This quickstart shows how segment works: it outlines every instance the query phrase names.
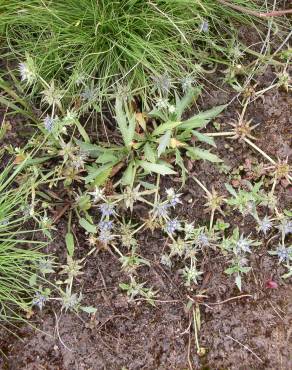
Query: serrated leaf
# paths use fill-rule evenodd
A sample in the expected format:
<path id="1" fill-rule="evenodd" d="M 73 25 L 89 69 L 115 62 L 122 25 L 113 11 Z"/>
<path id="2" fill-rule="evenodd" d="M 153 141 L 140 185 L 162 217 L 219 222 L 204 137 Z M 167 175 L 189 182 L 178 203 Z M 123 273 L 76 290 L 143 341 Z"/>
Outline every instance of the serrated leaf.
<path id="1" fill-rule="evenodd" d="M 214 118 L 224 110 L 227 105 L 220 105 L 204 112 L 202 112 L 198 114 L 183 122 L 182 123 L 179 128 L 181 130 L 191 130 L 195 128 L 198 128 L 205 127 L 209 121 L 213 118 Z"/>
<path id="2" fill-rule="evenodd" d="M 233 267 L 230 267 L 226 269 L 225 270 L 224 272 L 229 275 L 230 275 L 236 272 L 237 271 L 237 267 L 235 266 L 231 266 Z"/>
<path id="3" fill-rule="evenodd" d="M 195 160 L 198 159 L 207 160 L 214 163 L 219 163 L 223 161 L 216 155 L 212 153 L 207 150 L 205 150 L 198 148 L 188 147 L 187 150 L 188 155 L 193 159 Z"/>
<path id="4" fill-rule="evenodd" d="M 174 122 L 170 121 L 162 124 L 157 127 L 156 128 L 153 132 L 152 134 L 153 136 L 157 136 L 162 134 L 169 130 L 171 130 L 177 127 L 182 123 L 180 122 Z"/>
<path id="5" fill-rule="evenodd" d="M 65 237 L 65 239 L 68 255 L 71 257 L 73 257 L 74 253 L 74 238 L 72 233 L 67 233 Z"/>
<path id="6" fill-rule="evenodd" d="M 185 110 L 195 101 L 200 94 L 201 92 L 201 88 L 197 87 L 190 90 L 180 99 L 176 92 L 175 91 L 176 103 L 176 114 L 177 120 L 181 120 L 182 115 Z"/>
<path id="7" fill-rule="evenodd" d="M 214 147 L 216 147 L 216 145 L 213 137 L 210 137 L 204 134 L 194 130 L 192 130 L 192 134 L 200 141 L 208 144 Z"/>
<path id="8" fill-rule="evenodd" d="M 96 163 L 105 164 L 112 162 L 114 165 L 118 160 L 118 159 L 112 152 L 108 151 L 103 153 L 96 159 Z"/>
<path id="9" fill-rule="evenodd" d="M 149 114 L 148 112 L 148 116 L 151 117 L 159 118 L 161 121 L 165 121 L 167 118 L 167 117 L 164 113 L 157 109 L 153 109 Z"/>
<path id="10" fill-rule="evenodd" d="M 156 154 L 150 143 L 147 142 L 144 146 L 144 153 L 146 160 L 152 163 L 155 163 L 157 158 Z"/>
<path id="11" fill-rule="evenodd" d="M 96 180 L 100 178 L 103 179 L 107 176 L 107 178 L 110 174 L 113 167 L 113 164 L 111 163 L 100 166 L 99 167 L 93 166 L 86 166 L 87 172 L 88 170 L 88 174 L 84 179 L 86 184 L 90 183 L 91 182 L 101 182 Z"/>
<path id="12" fill-rule="evenodd" d="M 145 189 L 150 190 L 152 190 L 156 188 L 156 186 L 157 185 L 153 184 L 147 182 L 141 181 L 139 182 Z"/>
<path id="13" fill-rule="evenodd" d="M 133 140 L 135 132 L 136 122 L 135 116 L 130 117 L 129 114 L 126 114 L 123 108 L 123 102 L 121 98 L 117 97 L 116 100 L 115 111 L 116 119 L 119 129 L 121 132 L 125 146 L 128 147 L 130 146 Z"/>
<path id="14" fill-rule="evenodd" d="M 237 194 L 235 190 L 230 184 L 226 183 L 225 182 L 225 186 L 228 192 L 235 197 L 237 197 Z"/>
<path id="15" fill-rule="evenodd" d="M 103 171 L 97 176 L 95 178 L 93 182 L 94 185 L 96 186 L 100 186 L 105 184 L 109 178 L 111 174 L 112 170 L 112 168 L 109 168 Z"/>
<path id="16" fill-rule="evenodd" d="M 241 276 L 238 274 L 235 279 L 235 282 L 239 290 L 241 291 L 242 287 L 242 285 Z"/>
<path id="17" fill-rule="evenodd" d="M 286 210 L 283 211 L 286 216 L 291 217 L 292 217 L 292 211 Z"/>
<path id="18" fill-rule="evenodd" d="M 82 151 L 87 153 L 91 158 L 96 158 L 102 154 L 104 150 L 102 147 L 97 145 L 76 140 L 77 145 L 79 146 Z"/>
<path id="19" fill-rule="evenodd" d="M 80 123 L 79 120 L 75 120 L 74 122 L 77 127 L 78 130 L 80 134 L 85 142 L 86 143 L 90 143 L 90 141 L 89 137 L 84 128 Z"/>
<path id="20" fill-rule="evenodd" d="M 126 186 L 127 185 L 131 185 L 133 184 L 136 171 L 136 167 L 134 162 L 130 162 L 128 166 L 124 172 L 122 177 L 121 180 L 121 184 Z"/>
<path id="21" fill-rule="evenodd" d="M 158 157 L 160 157 L 162 153 L 164 153 L 166 149 L 169 145 L 171 137 L 171 131 L 169 130 L 170 131 L 166 131 L 163 136 L 159 139 L 159 143 L 157 151 L 158 153 Z"/>
<path id="22" fill-rule="evenodd" d="M 145 161 L 139 161 L 138 164 L 146 171 L 150 173 L 153 172 L 158 174 L 165 175 L 175 174 L 177 173 L 168 166 L 169 165 L 163 164 L 152 163 Z"/>
<path id="23" fill-rule="evenodd" d="M 97 308 L 90 306 L 81 306 L 80 309 L 84 312 L 90 314 L 96 313 L 97 309 Z"/>
<path id="24" fill-rule="evenodd" d="M 128 290 L 129 288 L 129 284 L 121 283 L 120 282 L 119 287 L 123 290 Z"/>
<path id="25" fill-rule="evenodd" d="M 79 223 L 87 232 L 92 233 L 96 233 L 97 231 L 96 226 L 95 226 L 90 223 L 84 218 L 80 218 L 79 221 Z"/>

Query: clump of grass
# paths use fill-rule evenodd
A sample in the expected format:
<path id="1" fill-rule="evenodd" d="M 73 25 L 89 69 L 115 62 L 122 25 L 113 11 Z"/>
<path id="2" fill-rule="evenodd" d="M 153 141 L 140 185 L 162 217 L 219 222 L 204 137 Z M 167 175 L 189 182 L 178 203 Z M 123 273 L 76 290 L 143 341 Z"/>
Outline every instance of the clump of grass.
<path id="1" fill-rule="evenodd" d="M 51 1 L 29 0 L 22 1 L 12 0 L 0 6 L 1 22 L 5 32 L 6 43 L 16 56 L 23 60 L 25 52 L 29 52 L 35 60 L 41 75 L 46 80 L 54 78 L 72 92 L 83 90 L 82 99 L 86 99 L 94 89 L 101 97 L 110 92 L 118 85 L 127 85 L 131 91 L 146 91 L 154 83 L 167 90 L 171 84 L 172 77 L 178 80 L 189 74 L 193 75 L 202 72 L 202 63 L 225 59 L 229 53 L 227 45 L 230 40 L 236 38 L 236 23 L 245 24 L 251 22 L 251 18 L 247 15 L 209 0 L 194 2 L 187 0 L 157 1 L 125 0 L 121 1 L 63 0 Z M 245 6 L 254 9 L 256 5 L 251 1 L 245 1 Z M 94 86 L 88 86 L 92 79 L 94 78 Z M 242 1 L 237 0 L 234 2 L 242 5 Z"/>
<path id="2" fill-rule="evenodd" d="M 20 319 L 23 313 L 29 313 L 31 308 L 33 298 L 37 290 L 36 286 L 32 283 L 39 269 L 39 263 L 43 260 L 44 256 L 39 250 L 44 243 L 40 242 L 34 243 L 28 235 L 32 236 L 33 230 L 23 230 L 21 227 L 26 219 L 26 199 L 29 188 L 28 184 L 20 186 L 16 189 L 12 185 L 13 180 L 21 168 L 13 170 L 12 165 L 8 165 L 0 175 L 0 320 L 6 322 L 12 319 Z"/>

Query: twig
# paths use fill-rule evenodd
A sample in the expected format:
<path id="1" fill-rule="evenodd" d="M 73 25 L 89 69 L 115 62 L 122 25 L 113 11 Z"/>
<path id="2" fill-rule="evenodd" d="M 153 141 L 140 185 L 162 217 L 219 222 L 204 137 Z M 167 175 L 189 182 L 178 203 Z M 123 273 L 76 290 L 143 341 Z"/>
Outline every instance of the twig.
<path id="1" fill-rule="evenodd" d="M 243 347 L 249 352 L 255 356 L 261 363 L 264 363 L 264 361 L 256 354 L 249 348 L 245 345 L 234 338 L 228 335 L 226 335 L 226 336 L 234 341 Z"/>
<path id="2" fill-rule="evenodd" d="M 193 370 L 192 364 L 191 361 L 191 334 L 190 328 L 192 323 L 192 318 L 190 318 L 189 333 L 188 347 L 187 356 L 188 354 L 188 359 L 189 369 L 192 370 Z"/>
<path id="3" fill-rule="evenodd" d="M 218 2 L 231 8 L 247 14 L 262 18 L 269 17 L 284 16 L 282 15 L 292 14 L 292 9 L 284 10 L 274 11 L 263 13 L 259 12 L 237 5 L 233 4 L 228 1 L 224 0 L 217 0 Z"/>
<path id="4" fill-rule="evenodd" d="M 58 213 L 54 218 L 53 221 L 53 223 L 56 223 L 66 212 L 69 209 L 70 205 L 71 204 L 66 204 Z"/>
<path id="5" fill-rule="evenodd" d="M 233 300 L 244 298 L 248 297 L 249 298 L 253 298 L 253 296 L 248 294 L 244 294 L 246 295 L 235 296 L 237 297 L 232 297 L 223 301 L 210 303 L 208 301 L 208 305 L 218 305 L 226 303 Z"/>
<path id="6" fill-rule="evenodd" d="M 56 320 L 56 332 L 60 342 L 68 351 L 73 352 L 73 350 L 68 347 L 63 341 L 60 335 L 59 330 L 59 321 L 61 317 L 61 315 L 58 319 L 56 312 L 53 310 Z"/>
<path id="7" fill-rule="evenodd" d="M 98 326 L 97 331 L 98 331 L 108 322 L 114 319 L 119 317 L 123 317 L 129 319 L 129 317 L 125 315 L 114 315 L 116 316 L 112 316 L 105 320 L 102 324 Z"/>

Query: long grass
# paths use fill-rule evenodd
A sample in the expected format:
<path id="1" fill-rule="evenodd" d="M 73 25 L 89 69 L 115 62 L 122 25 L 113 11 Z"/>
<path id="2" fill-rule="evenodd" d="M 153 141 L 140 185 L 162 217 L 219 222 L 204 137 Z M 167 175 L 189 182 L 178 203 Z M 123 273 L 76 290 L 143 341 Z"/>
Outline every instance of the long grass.
<path id="1" fill-rule="evenodd" d="M 28 229 L 23 227 L 25 219 L 23 212 L 29 189 L 26 183 L 16 188 L 14 180 L 21 167 L 15 170 L 10 163 L 0 174 L 0 321 L 8 322 L 12 319 L 20 319 L 23 314 L 29 311 L 33 297 L 36 292 L 36 287 L 31 284 L 31 279 L 37 272 L 38 268 L 38 264 L 45 256 L 38 250 L 45 242 L 33 242 L 32 237 L 33 230 Z"/>
<path id="2" fill-rule="evenodd" d="M 71 92 L 81 91 L 94 78 L 96 90 L 103 96 L 115 90 L 118 85 L 129 85 L 131 91 L 149 90 L 156 78 L 162 75 L 166 75 L 177 80 L 189 74 L 196 74 L 199 65 L 212 61 L 220 61 L 228 57 L 227 42 L 236 36 L 236 30 L 240 24 L 252 23 L 251 17 L 219 4 L 213 0 L 194 1 L 190 0 L 124 0 L 120 1 L 94 0 L 56 0 L 52 1 L 40 0 L 11 0 L 0 5 L 2 37 L 5 41 L 2 46 L 9 45 L 8 55 L 23 60 L 25 52 L 29 52 L 36 61 L 41 76 L 47 80 L 54 78 Z M 255 9 L 256 7 L 252 0 L 235 0 L 233 3 Z"/>

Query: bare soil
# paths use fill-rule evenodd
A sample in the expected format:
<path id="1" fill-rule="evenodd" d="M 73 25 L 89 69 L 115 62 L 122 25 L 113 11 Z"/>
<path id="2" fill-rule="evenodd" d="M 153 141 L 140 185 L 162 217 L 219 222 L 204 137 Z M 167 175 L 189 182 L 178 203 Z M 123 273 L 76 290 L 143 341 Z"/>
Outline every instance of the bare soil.
<path id="1" fill-rule="evenodd" d="M 127 281 L 127 276 L 121 272 L 119 261 L 110 253 L 102 251 L 87 260 L 83 275 L 79 278 L 79 289 L 83 291 L 86 303 L 97 307 L 97 313 L 91 317 L 85 314 L 63 313 L 61 318 L 59 308 L 48 304 L 42 312 L 37 312 L 32 319 L 33 327 L 24 325 L 17 331 L 18 339 L 2 331 L 0 341 L 0 347 L 5 355 L 0 362 L 0 369 L 22 370 L 119 370 L 126 369 L 173 370 L 194 369 L 279 370 L 292 368 L 291 355 L 292 294 L 291 281 L 280 279 L 284 271 L 277 263 L 276 258 L 269 256 L 267 250 L 277 247 L 272 243 L 267 246 L 267 239 L 251 256 L 252 272 L 244 279 L 243 292 L 239 293 L 232 278 L 223 273 L 228 263 L 221 254 L 213 251 L 201 257 L 201 267 L 204 272 L 204 277 L 198 286 L 186 289 L 178 272 L 180 265 L 179 260 L 172 270 L 158 264 L 165 244 L 161 232 L 141 233 L 139 237 L 139 254 L 153 262 L 150 267 L 143 267 L 138 270 L 139 281 L 147 281 L 147 285 L 159 291 L 159 301 L 154 308 L 143 301 L 129 303 L 125 295 L 118 287 L 120 282 Z M 247 107 L 246 118 L 260 124 L 255 130 L 257 145 L 274 158 L 291 158 L 292 120 L 292 98 L 284 91 L 274 89 Z M 225 174 L 219 167 L 202 161 L 191 164 L 193 173 L 209 188 L 213 187 L 221 193 L 226 193 L 224 183 L 230 180 L 229 174 L 238 172 L 241 178 L 232 180 L 235 187 L 244 179 L 256 180 L 258 176 L 254 166 L 267 162 L 257 152 L 239 142 L 221 138 L 216 140 L 218 154 L 230 168 Z M 199 224 L 207 223 L 208 216 L 204 211 L 204 194 L 193 180 L 189 179 L 184 189 L 183 203 L 177 215 Z M 186 309 L 188 296 L 196 299 L 197 294 L 203 294 L 207 297 L 199 301 L 201 314 L 200 345 L 206 349 L 205 356 L 197 356 L 194 331 L 188 329 L 190 317 Z M 212 89 L 200 98 L 199 104 L 202 109 L 229 102 L 234 92 Z M 66 218 L 59 223 L 55 241 L 48 247 L 48 252 L 55 253 L 61 261 L 65 260 L 64 236 L 66 232 Z M 228 221 L 233 227 L 238 226 L 247 235 L 253 232 L 255 226 L 253 220 L 227 211 Z M 277 194 L 280 200 L 279 209 L 291 209 L 292 187 L 284 182 L 277 186 Z M 223 129 L 231 128 L 227 125 L 242 110 L 236 98 L 226 112 L 217 119 Z M 264 88 L 274 77 L 273 71 L 269 68 L 259 81 L 257 89 Z M 88 250 L 84 235 L 80 232 L 78 254 L 83 257 Z M 268 289 L 266 283 L 270 278 L 278 284 L 278 289 Z M 169 179 L 163 179 L 163 186 L 170 187 Z"/>

